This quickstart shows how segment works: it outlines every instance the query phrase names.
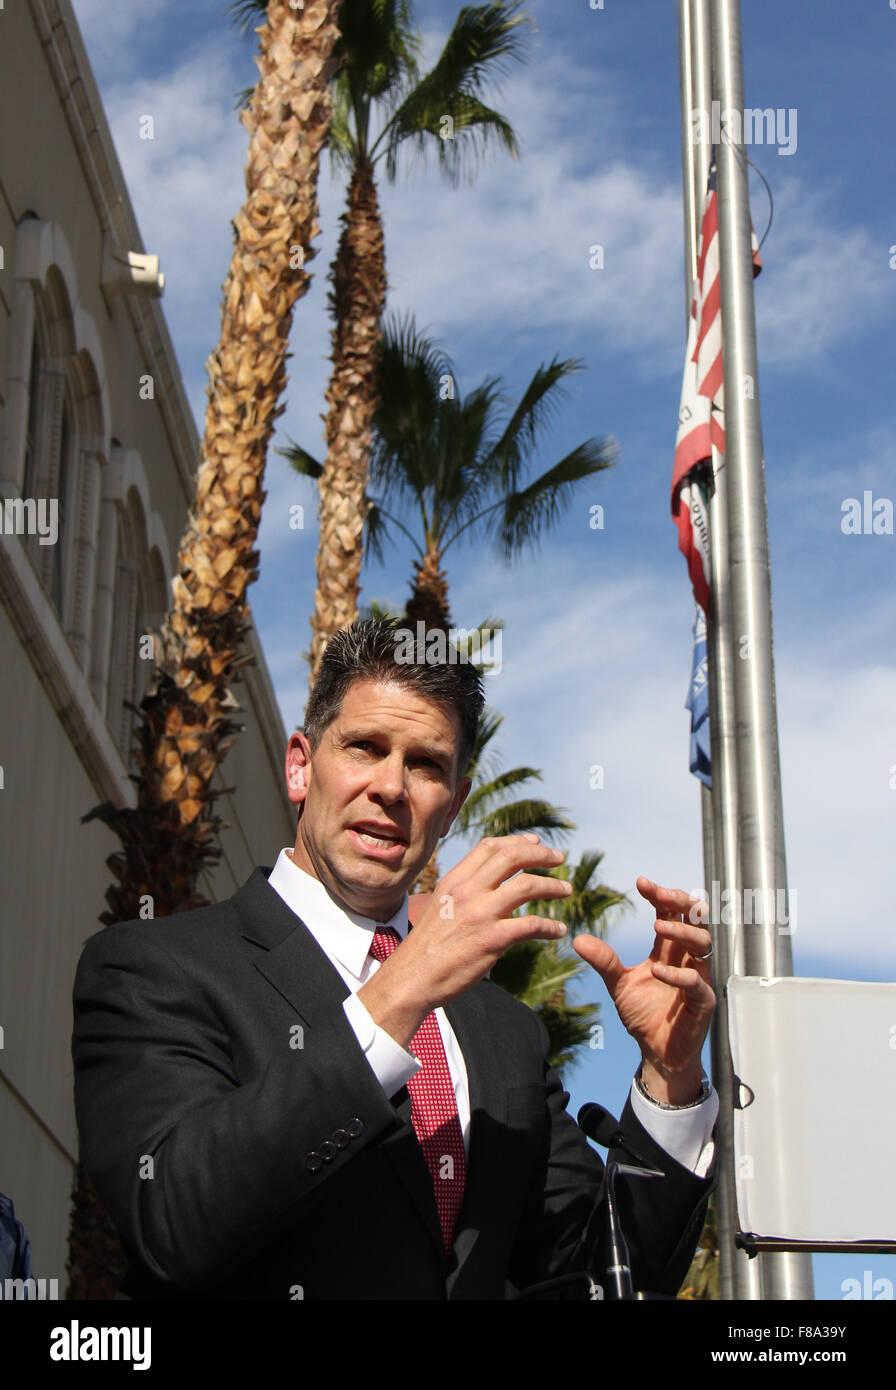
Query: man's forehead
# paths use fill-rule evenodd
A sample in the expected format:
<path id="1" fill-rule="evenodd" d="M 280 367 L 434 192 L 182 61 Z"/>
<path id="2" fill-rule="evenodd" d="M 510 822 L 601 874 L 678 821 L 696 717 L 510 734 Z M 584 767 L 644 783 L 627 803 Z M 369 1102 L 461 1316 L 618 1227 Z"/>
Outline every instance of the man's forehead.
<path id="1" fill-rule="evenodd" d="M 364 678 L 355 682 L 348 688 L 335 724 L 343 731 L 349 725 L 355 726 L 361 724 L 425 734 L 429 742 L 434 739 L 449 748 L 453 748 L 460 734 L 460 720 L 456 711 L 424 694 L 394 682 Z"/>

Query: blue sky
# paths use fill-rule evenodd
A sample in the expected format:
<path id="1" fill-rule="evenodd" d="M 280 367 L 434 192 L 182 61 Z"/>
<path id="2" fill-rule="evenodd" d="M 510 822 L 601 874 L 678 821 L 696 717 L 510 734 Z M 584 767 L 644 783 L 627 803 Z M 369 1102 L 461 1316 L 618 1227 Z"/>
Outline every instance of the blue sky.
<path id="1" fill-rule="evenodd" d="M 500 752 L 504 764 L 541 767 L 544 792 L 579 824 L 569 850 L 602 849 L 604 878 L 637 905 L 609 934 L 624 963 L 636 963 L 650 947 L 652 916 L 633 886 L 638 875 L 692 890 L 703 884 L 698 782 L 687 771 L 691 595 L 668 504 L 685 328 L 676 6 L 671 0 L 607 1 L 602 11 L 581 0 L 533 0 L 528 64 L 512 64 L 491 99 L 518 131 L 521 160 L 491 153 L 457 190 L 440 180 L 435 160 L 404 166 L 394 187 L 380 179 L 391 311 L 414 314 L 455 360 L 462 392 L 497 373 L 515 402 L 537 366 L 555 356 L 584 358 L 535 462 L 540 471 L 591 435 L 613 434 L 621 462 L 582 489 L 539 553 L 506 568 L 483 546 L 457 546 L 446 555 L 454 620 L 466 627 L 492 613 L 505 618 L 502 671 L 488 679 L 488 700 L 505 715 Z M 841 534 L 841 505 L 846 497 L 896 497 L 891 348 L 896 272 L 888 263 L 896 235 L 896 153 L 888 137 L 896 20 L 885 0 L 842 6 L 756 0 L 743 8 L 746 105 L 789 111 L 791 155 L 767 145 L 750 150 L 772 188 L 775 212 L 756 289 L 760 390 L 768 489 L 776 672 L 789 884 L 798 901 L 795 973 L 854 979 L 896 979 L 890 884 L 896 805 L 890 770 L 896 763 L 896 536 Z M 219 338 L 220 291 L 231 253 L 230 220 L 242 203 L 246 135 L 233 110 L 235 92 L 254 82 L 253 44 L 228 24 L 224 5 L 204 0 L 155 0 L 151 25 L 137 0 L 73 0 L 145 243 L 167 274 L 163 304 L 200 433 L 205 409 L 205 360 Z M 253 608 L 287 730 L 302 721 L 317 536 L 312 488 L 271 451 Z M 335 246 L 344 190 L 323 160 L 313 286 L 296 308 L 285 410 L 273 446 L 296 439 L 321 458 L 329 347 L 325 277 Z M 581 997 L 604 1001 L 605 1045 L 569 1074 L 572 1113 L 588 1098 L 620 1111 L 638 1058 L 597 977 L 590 973 Z M 363 597 L 403 602 L 412 565 L 405 545 L 363 573 Z M 816 1258 L 816 1296 L 839 1299 L 841 1279 L 891 1273 L 882 1257 Z M 437 55 L 460 5 L 417 0 L 425 68 Z M 752 217 L 761 237 L 769 217 L 767 193 L 753 178 Z M 138 139 L 138 118 L 154 115 L 155 140 Z M 304 504 L 306 529 L 290 530 L 289 507 Z M 605 508 L 604 530 L 589 528 L 592 505 Z M 591 245 L 604 247 L 604 269 L 589 268 Z M 604 766 L 604 789 L 591 789 L 589 769 Z"/>

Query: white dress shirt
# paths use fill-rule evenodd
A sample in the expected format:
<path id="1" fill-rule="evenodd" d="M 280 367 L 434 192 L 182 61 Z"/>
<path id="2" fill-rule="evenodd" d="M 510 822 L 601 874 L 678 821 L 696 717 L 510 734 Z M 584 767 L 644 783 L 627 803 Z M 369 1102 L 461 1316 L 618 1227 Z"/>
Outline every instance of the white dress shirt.
<path id="1" fill-rule="evenodd" d="M 408 933 L 408 899 L 406 893 L 395 915 L 383 923 L 340 906 L 321 882 L 293 863 L 290 849 L 282 848 L 268 881 L 290 909 L 300 917 L 351 991 L 342 1007 L 370 1066 L 389 1098 L 393 1095 L 423 1066 L 418 1059 L 376 1024 L 356 993 L 381 965 L 370 953 L 376 927 L 390 927 L 402 942 Z M 677 1161 L 702 1178 L 711 1164 L 714 1145 L 710 1136 L 718 1113 L 718 1097 L 713 1090 L 700 1105 L 684 1110 L 664 1110 L 641 1095 L 633 1081 L 630 1101 L 638 1119 L 659 1145 Z M 467 1155 L 471 1115 L 468 1081 L 463 1055 L 443 1008 L 435 1011 L 455 1092 L 458 1114 Z"/>

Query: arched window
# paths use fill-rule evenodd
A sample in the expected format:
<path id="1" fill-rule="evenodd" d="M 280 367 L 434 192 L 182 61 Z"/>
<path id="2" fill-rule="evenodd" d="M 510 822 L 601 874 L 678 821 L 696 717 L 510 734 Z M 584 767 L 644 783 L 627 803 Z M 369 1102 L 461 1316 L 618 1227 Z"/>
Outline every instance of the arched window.
<path id="1" fill-rule="evenodd" d="M 130 705 L 138 706 L 152 679 L 155 667 L 152 652 L 143 638 L 158 629 L 165 615 L 165 581 L 162 563 L 157 549 L 149 547 L 143 507 L 135 489 L 131 489 L 125 504 L 117 507 L 117 541 L 106 719 L 121 756 L 131 771 L 135 771 L 132 744 L 134 715 Z"/>
<path id="2" fill-rule="evenodd" d="M 50 595 L 61 622 L 66 626 L 66 605 L 70 583 L 70 574 L 72 515 L 71 494 L 79 479 L 76 467 L 76 440 L 73 428 L 73 414 L 68 398 L 64 394 L 62 405 L 59 450 L 53 499 L 56 503 L 56 542 L 52 549 L 50 576 Z"/>
<path id="3" fill-rule="evenodd" d="M 37 460 L 39 408 L 38 400 L 40 377 L 40 352 L 38 327 L 35 322 L 32 332 L 32 342 L 28 383 L 28 404 L 25 443 L 22 495 L 27 498 L 35 496 L 35 484 L 38 468 Z"/>
<path id="4" fill-rule="evenodd" d="M 50 582 L 55 546 L 41 543 L 37 527 L 40 509 L 46 521 L 51 497 L 51 480 L 55 414 L 53 400 L 54 374 L 51 368 L 45 297 L 36 294 L 32 318 L 31 350 L 29 355 L 28 394 L 22 475 L 23 519 L 27 528 L 20 539 L 45 588 Z"/>
<path id="5" fill-rule="evenodd" d="M 45 285 L 33 290 L 34 305 L 22 471 L 23 514 L 29 518 L 29 533 L 22 536 L 26 551 L 48 596 L 78 664 L 87 672 L 91 648 L 102 470 L 106 463 L 103 430 L 104 409 L 95 365 L 88 350 L 75 351 L 74 326 L 66 288 L 55 266 L 49 267 Z"/>

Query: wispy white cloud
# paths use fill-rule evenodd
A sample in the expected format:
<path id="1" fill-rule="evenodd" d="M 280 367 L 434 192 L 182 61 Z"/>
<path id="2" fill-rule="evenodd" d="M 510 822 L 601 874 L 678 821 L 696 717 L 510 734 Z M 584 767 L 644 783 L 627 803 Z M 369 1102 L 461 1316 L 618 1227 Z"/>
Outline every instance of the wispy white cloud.
<path id="1" fill-rule="evenodd" d="M 864 490 L 869 489 L 876 495 L 892 497 L 896 486 L 896 430 L 885 423 L 864 429 L 858 420 L 854 441 L 844 442 L 842 438 L 813 441 L 811 449 L 803 447 L 789 462 L 788 469 L 775 478 L 775 488 L 780 502 L 798 507 L 801 524 L 831 532 L 839 532 L 842 501 L 847 498 L 861 498 Z"/>
<path id="2" fill-rule="evenodd" d="M 506 716 L 502 734 L 502 762 L 507 766 L 525 763 L 544 769 L 543 794 L 568 808 L 579 826 L 573 852 L 589 846 L 606 851 L 602 871 L 613 886 L 631 893 L 640 910 L 615 928 L 613 945 L 634 957 L 643 942 L 650 915 L 633 886 L 639 874 L 691 890 L 704 885 L 700 831 L 699 785 L 687 770 L 689 716 L 684 707 L 690 664 L 690 613 L 685 592 L 660 592 L 647 573 L 633 572 L 620 579 L 585 581 L 580 562 L 559 555 L 536 584 L 517 585 L 495 564 L 483 560 L 467 569 L 453 596 L 457 612 L 472 612 L 484 591 L 507 622 L 503 643 L 504 672 L 488 680 L 488 697 Z M 870 645 L 858 645 L 864 659 L 844 666 L 836 649 L 807 637 L 805 645 L 775 654 L 789 885 L 797 891 L 798 921 L 792 944 L 798 973 L 801 952 L 841 975 L 846 947 L 863 970 L 893 974 L 896 952 L 888 927 L 890 866 L 896 818 L 896 789 L 889 788 L 896 757 L 891 715 L 896 699 L 896 671 L 887 652 L 869 662 Z M 603 788 L 591 787 L 594 768 L 602 768 Z"/>
<path id="3" fill-rule="evenodd" d="M 783 186 L 776 194 L 774 223 L 763 253 L 765 268 L 756 288 L 757 326 L 763 363 L 800 371 L 837 347 L 841 348 L 879 321 L 888 308 L 883 287 L 889 288 L 886 248 L 877 245 L 867 229 L 846 223 L 835 202 L 835 186 L 801 179 Z"/>

